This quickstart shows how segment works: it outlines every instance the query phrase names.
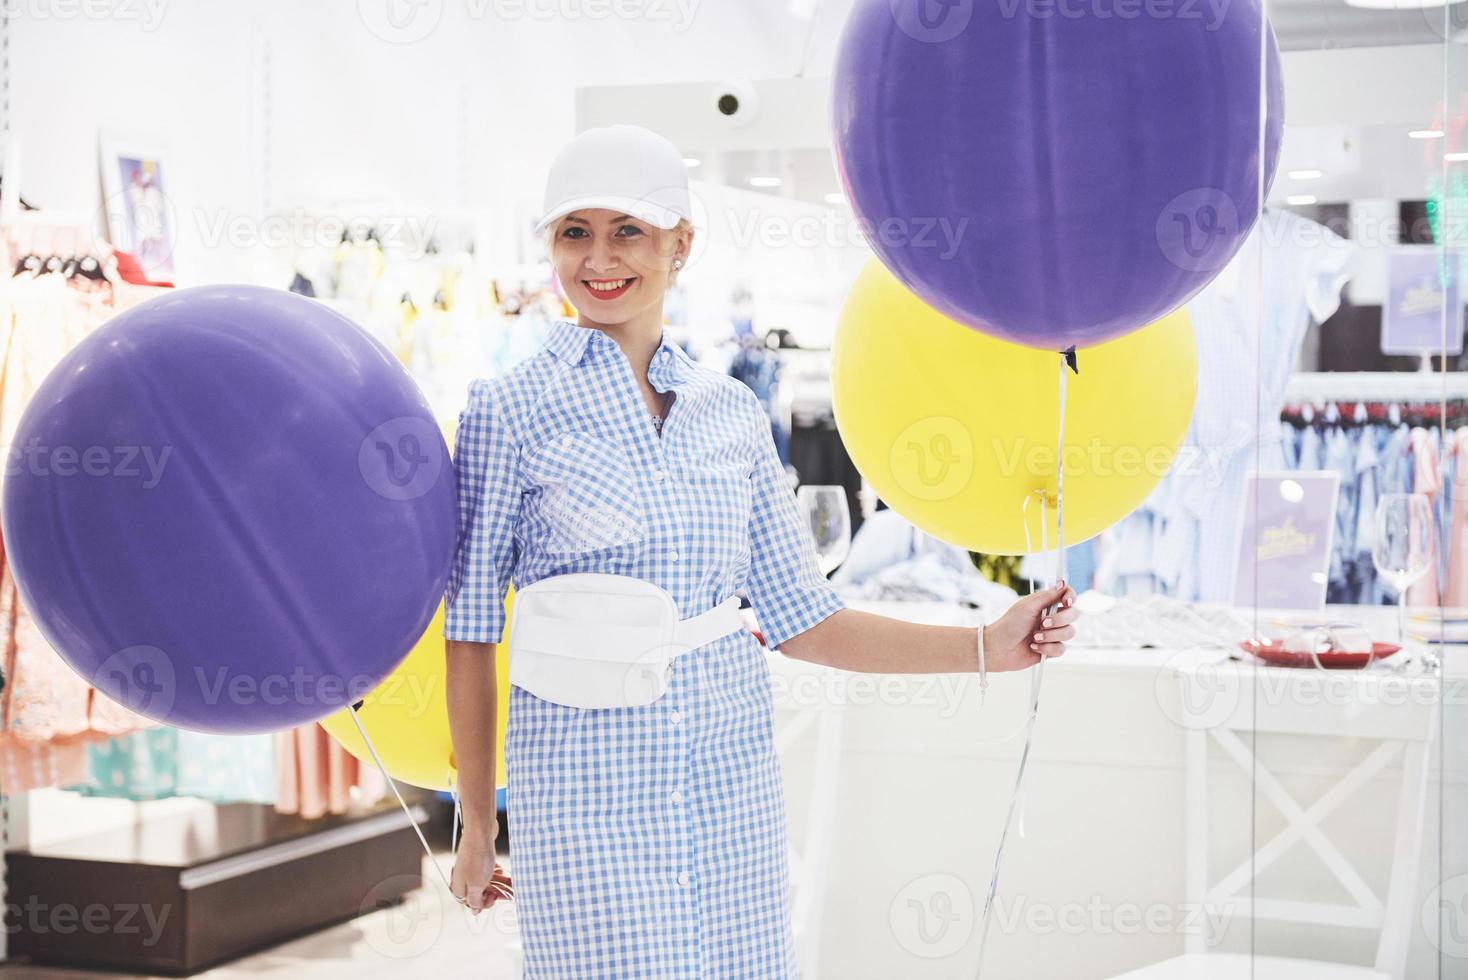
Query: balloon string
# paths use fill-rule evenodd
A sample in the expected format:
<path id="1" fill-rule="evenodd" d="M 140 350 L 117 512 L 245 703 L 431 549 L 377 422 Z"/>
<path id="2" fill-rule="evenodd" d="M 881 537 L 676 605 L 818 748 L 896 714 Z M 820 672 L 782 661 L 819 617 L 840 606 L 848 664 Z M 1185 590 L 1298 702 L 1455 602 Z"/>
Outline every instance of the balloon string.
<path id="1" fill-rule="evenodd" d="M 467 907 L 467 901 L 454 894 L 450 881 L 435 858 L 416 820 L 378 754 L 372 742 L 360 720 L 355 706 L 350 706 L 352 718 L 372 757 L 402 808 L 432 865 L 451 895 L 462 905 Z M 455 838 L 457 838 L 457 795 L 455 795 Z M 452 842 L 452 853 L 456 853 L 457 839 Z"/>
<path id="2" fill-rule="evenodd" d="M 996 898 L 999 873 L 1010 825 L 1015 822 L 1016 810 L 1019 814 L 1019 834 L 1024 837 L 1025 782 L 1046 657 L 1042 654 L 1032 675 L 1030 712 L 1025 724 L 1026 735 L 1008 811 L 1003 825 L 983 909 L 976 977 L 981 976 L 992 910 Z M 1067 383 L 1068 355 L 1062 355 L 1059 371 L 1059 422 L 1057 442 L 1057 482 L 1056 505 L 1058 535 L 1056 581 L 1065 582 L 1066 568 L 1063 523 L 1063 456 Z M 1042 489 L 1026 496 L 1022 510 L 1027 554 L 1031 551 L 1031 539 L 1026 513 L 1031 496 L 1039 495 L 1041 499 L 1041 552 L 1048 550 L 1048 525 L 1045 506 L 1046 496 Z M 1045 615 L 1049 616 L 1059 609 L 1058 604 L 1049 608 Z M 1035 583 L 1031 578 L 1031 593 L 1035 591 Z"/>
<path id="3" fill-rule="evenodd" d="M 1045 521 L 1046 494 L 1044 490 L 1036 490 L 1027 495 L 1024 499 L 1022 507 L 1022 519 L 1026 544 L 1025 549 L 1027 553 L 1033 551 L 1028 518 L 1028 507 L 1032 499 L 1039 498 L 1040 504 L 1042 551 L 1048 550 L 1048 536 Z M 996 746 L 1007 743 L 1026 731 L 1032 722 L 1037 704 L 1037 692 L 1032 679 L 1031 706 L 1025 719 L 1009 733 L 997 739 L 975 741 L 974 745 L 986 747 Z M 1034 585 L 1031 578 L 1032 591 Z"/>

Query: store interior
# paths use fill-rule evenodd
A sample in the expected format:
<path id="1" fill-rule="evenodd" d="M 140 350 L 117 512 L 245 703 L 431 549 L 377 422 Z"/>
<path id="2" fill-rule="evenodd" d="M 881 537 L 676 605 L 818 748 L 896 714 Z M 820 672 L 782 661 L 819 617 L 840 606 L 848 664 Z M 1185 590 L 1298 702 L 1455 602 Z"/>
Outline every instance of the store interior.
<path id="1" fill-rule="evenodd" d="M 686 154 L 697 232 L 693 253 L 665 308 L 667 334 L 701 364 L 755 389 L 826 573 L 852 607 L 929 624 L 980 624 L 1061 574 L 1082 594 L 1083 621 L 1065 656 L 1037 671 L 992 676 L 983 695 L 966 675 L 847 674 L 768 651 L 791 849 L 791 916 L 803 976 L 814 978 L 1157 978 L 1170 957 L 1211 953 L 1264 977 L 1468 978 L 1468 382 L 1463 347 L 1468 218 L 1468 1 L 1268 0 L 1283 82 L 1283 139 L 1261 216 L 1239 252 L 1187 304 L 1197 377 L 1150 366 L 1147 350 L 1128 357 L 1139 386 L 1189 403 L 1161 471 L 1104 529 L 1006 554 L 953 543 L 886 499 L 846 426 L 832 354 L 853 317 L 847 300 L 874 254 L 833 152 L 832 88 L 852 0 L 569 0 L 215 4 L 200 0 L 26 0 L 0 8 L 0 332 L 0 440 L 10 449 L 29 398 L 67 351 L 114 316 L 183 287 L 236 282 L 293 291 L 342 312 L 397 356 L 451 437 L 471 380 L 500 376 L 535 354 L 550 323 L 575 317 L 534 231 L 549 163 L 566 139 L 589 127 L 631 122 L 667 136 Z M 4 833 L 0 978 L 522 976 L 513 902 L 474 917 L 456 906 L 444 885 L 457 825 L 453 793 L 390 782 L 319 724 L 248 735 L 207 734 L 163 726 L 96 691 L 51 648 L 6 573 L 0 580 L 0 820 Z M 1279 603 L 1261 599 L 1259 488 L 1276 487 L 1314 523 L 1273 546 L 1297 553 Z M 1381 558 L 1389 493 L 1422 499 L 1432 542 L 1411 575 Z M 1070 486 L 1077 529 L 1090 527 L 1085 477 Z M 1264 972 L 1269 956 L 1313 963 L 1315 972 Z M 500 853 L 514 874 L 514 834 L 502 816 Z M 1057 3 L 1085 18 L 1111 2 Z M 1031 512 L 1017 509 L 1001 518 L 1030 534 Z"/>

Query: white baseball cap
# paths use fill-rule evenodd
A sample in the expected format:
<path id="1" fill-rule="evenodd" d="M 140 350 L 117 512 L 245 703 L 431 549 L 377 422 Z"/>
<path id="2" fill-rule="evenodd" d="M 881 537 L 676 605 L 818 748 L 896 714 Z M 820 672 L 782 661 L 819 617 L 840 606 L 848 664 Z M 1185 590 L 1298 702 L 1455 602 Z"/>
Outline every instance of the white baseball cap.
<path id="1" fill-rule="evenodd" d="M 534 229 L 538 235 L 559 218 L 582 208 L 604 208 L 619 211 L 664 229 L 674 228 L 681 219 L 693 220 L 686 167 L 682 154 L 670 140 L 642 126 L 618 124 L 584 130 L 567 143 L 554 160 L 547 179 L 543 215 Z"/>

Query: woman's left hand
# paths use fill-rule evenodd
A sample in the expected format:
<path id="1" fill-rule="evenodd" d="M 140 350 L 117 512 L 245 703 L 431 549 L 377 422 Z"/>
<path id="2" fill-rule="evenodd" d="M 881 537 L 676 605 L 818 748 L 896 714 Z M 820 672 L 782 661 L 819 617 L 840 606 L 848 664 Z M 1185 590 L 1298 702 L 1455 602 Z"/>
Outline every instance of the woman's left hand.
<path id="1" fill-rule="evenodd" d="M 985 657 L 988 671 L 1020 670 L 1038 663 L 1041 657 L 1056 657 L 1065 653 L 1065 642 L 1075 637 L 1074 623 L 1079 615 L 1074 591 L 1066 583 L 1021 598 L 996 621 L 985 628 Z M 1060 607 L 1047 617 L 1046 612 L 1058 602 Z"/>

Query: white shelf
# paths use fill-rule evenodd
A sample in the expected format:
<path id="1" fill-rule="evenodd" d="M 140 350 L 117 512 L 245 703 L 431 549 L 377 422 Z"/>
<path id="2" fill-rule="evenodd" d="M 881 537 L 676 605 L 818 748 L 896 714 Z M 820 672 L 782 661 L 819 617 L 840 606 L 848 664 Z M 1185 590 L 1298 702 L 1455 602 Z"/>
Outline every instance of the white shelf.
<path id="1" fill-rule="evenodd" d="M 1445 396 L 1449 400 L 1468 400 L 1468 372 L 1327 372 L 1296 374 L 1290 379 L 1284 400 L 1289 404 L 1354 401 L 1433 403 Z"/>

